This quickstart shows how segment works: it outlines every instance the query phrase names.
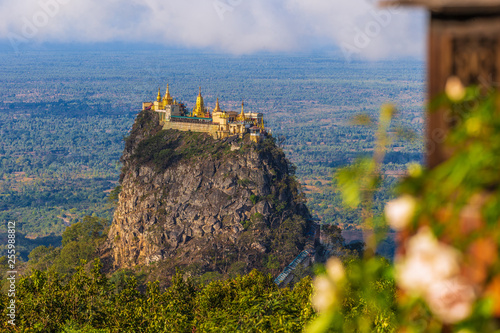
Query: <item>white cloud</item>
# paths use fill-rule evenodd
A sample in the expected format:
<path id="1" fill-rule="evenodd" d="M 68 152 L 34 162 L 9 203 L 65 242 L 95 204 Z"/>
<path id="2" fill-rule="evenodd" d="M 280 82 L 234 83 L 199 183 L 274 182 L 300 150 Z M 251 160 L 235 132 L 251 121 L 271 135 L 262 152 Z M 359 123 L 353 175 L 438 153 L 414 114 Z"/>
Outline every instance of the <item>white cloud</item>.
<path id="1" fill-rule="evenodd" d="M 189 47 L 206 48 L 237 54 L 265 51 L 284 51 L 305 50 L 317 47 L 344 46 L 349 52 L 358 53 L 363 57 L 377 59 L 394 56 L 422 55 L 424 47 L 424 14 L 415 11 L 398 13 L 382 10 L 366 0 L 181 0 L 0 0 L 0 38 L 18 36 L 34 42 L 66 42 L 141 41 Z"/>

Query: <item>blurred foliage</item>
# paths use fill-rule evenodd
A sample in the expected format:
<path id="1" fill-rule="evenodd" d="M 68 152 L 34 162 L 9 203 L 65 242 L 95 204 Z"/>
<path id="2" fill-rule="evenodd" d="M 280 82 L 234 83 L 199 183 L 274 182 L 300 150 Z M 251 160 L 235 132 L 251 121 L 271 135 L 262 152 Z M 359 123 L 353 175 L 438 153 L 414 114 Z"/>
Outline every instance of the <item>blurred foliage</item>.
<path id="1" fill-rule="evenodd" d="M 316 283 L 316 291 L 328 294 L 331 299 L 331 305 L 327 307 L 320 314 L 307 328 L 307 333 L 334 332 L 358 332 L 362 333 L 375 332 L 381 333 L 396 332 L 397 323 L 396 312 L 395 285 L 391 264 L 382 258 L 374 257 L 365 260 L 357 259 L 351 259 L 344 263 L 345 267 L 345 277 L 341 280 L 334 281 L 329 277 L 331 288 L 320 289 Z"/>
<path id="2" fill-rule="evenodd" d="M 461 300 L 459 295 L 456 301 L 447 305 L 451 310 L 457 303 L 462 302 L 461 306 L 470 307 L 470 312 L 464 319 L 444 326 L 449 331 L 491 332 L 500 330 L 500 326 L 496 318 L 500 317 L 500 261 L 498 255 L 498 249 L 500 245 L 500 233 L 498 226 L 500 214 L 500 94 L 496 91 L 490 91 L 487 95 L 478 87 L 468 87 L 460 98 L 454 99 L 444 95 L 434 101 L 431 105 L 432 110 L 449 110 L 448 119 L 454 126 L 446 138 L 445 145 L 453 154 L 451 158 L 433 169 L 414 172 L 398 187 L 400 193 L 412 196 L 417 199 L 417 211 L 403 232 L 402 242 L 407 242 L 424 227 L 429 228 L 441 243 L 460 252 L 458 279 L 466 286 L 475 290 L 474 295 L 475 302 Z M 422 319 L 416 322 L 404 320 L 403 325 L 409 329 L 423 329 L 437 332 L 443 329 L 440 321 L 425 316 L 425 305 L 406 297 L 400 302 L 406 313 L 420 313 Z"/>
<path id="3" fill-rule="evenodd" d="M 339 280 L 334 270 L 328 270 L 315 281 L 317 292 L 328 290 L 331 299 L 320 298 L 314 303 L 320 310 L 320 316 L 308 327 L 308 332 L 494 332 L 500 331 L 500 261 L 498 255 L 500 236 L 498 225 L 500 218 L 500 94 L 493 90 L 486 94 L 477 87 L 462 88 L 458 85 L 453 96 L 444 94 L 430 104 L 431 112 L 440 111 L 452 126 L 443 145 L 453 154 L 447 161 L 428 171 L 417 165 L 409 165 L 406 179 L 398 186 L 399 198 L 386 207 L 387 221 L 399 231 L 399 247 L 395 264 L 389 264 L 373 256 L 369 247 L 362 260 L 345 263 L 345 278 Z M 366 159 L 339 171 L 336 180 L 347 205 L 371 207 L 374 189 L 378 186 L 377 149 L 373 159 Z M 384 218 L 367 212 L 362 215 L 369 229 L 386 229 Z M 380 241 L 381 235 L 374 238 L 374 245 Z M 382 136 L 382 141 L 381 148 L 386 137 Z"/>
<path id="4" fill-rule="evenodd" d="M 378 231 L 378 225 L 375 225 L 374 210 L 374 206 L 375 194 L 381 182 L 381 170 L 387 149 L 393 140 L 388 134 L 391 122 L 396 111 L 392 105 L 386 105 L 382 107 L 378 123 L 378 129 L 376 133 L 376 142 L 373 157 L 361 159 L 352 165 L 342 168 L 336 172 L 334 179 L 337 187 L 343 198 L 344 205 L 353 208 L 361 207 L 361 216 L 363 220 L 362 227 L 365 233 L 365 241 L 368 251 L 375 253 L 377 246 L 376 235 L 373 233 Z"/>

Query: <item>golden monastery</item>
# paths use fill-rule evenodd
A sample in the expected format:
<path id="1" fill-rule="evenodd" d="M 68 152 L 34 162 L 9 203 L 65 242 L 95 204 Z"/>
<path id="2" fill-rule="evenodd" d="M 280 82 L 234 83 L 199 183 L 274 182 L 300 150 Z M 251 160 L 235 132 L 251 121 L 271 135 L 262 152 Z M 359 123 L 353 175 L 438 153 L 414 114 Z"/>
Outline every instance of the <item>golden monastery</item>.
<path id="1" fill-rule="evenodd" d="M 242 101 L 241 112 L 229 111 L 223 111 L 220 107 L 218 98 L 214 109 L 210 112 L 209 108 L 205 106 L 203 98 L 201 94 L 201 87 L 198 95 L 194 109 L 190 113 L 183 103 L 179 102 L 172 98 L 169 91 L 169 87 L 167 84 L 167 89 L 165 94 L 162 98 L 160 88 L 155 102 L 144 102 L 142 106 L 144 110 L 151 110 L 159 113 L 160 121 L 164 129 L 174 129 L 184 131 L 203 132 L 211 134 L 215 139 L 220 139 L 235 135 L 242 137 L 246 133 L 250 133 L 250 137 L 252 141 L 257 142 L 263 137 L 268 134 L 264 126 L 263 113 L 244 113 L 244 104 Z"/>

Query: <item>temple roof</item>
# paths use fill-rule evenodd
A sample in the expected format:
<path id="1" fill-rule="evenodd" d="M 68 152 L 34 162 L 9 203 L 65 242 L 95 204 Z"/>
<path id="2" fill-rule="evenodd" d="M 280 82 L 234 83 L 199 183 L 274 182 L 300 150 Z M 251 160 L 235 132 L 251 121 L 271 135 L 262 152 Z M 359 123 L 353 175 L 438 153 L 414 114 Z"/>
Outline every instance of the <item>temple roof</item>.
<path id="1" fill-rule="evenodd" d="M 500 12 L 500 0 L 383 0 L 379 3 L 383 6 L 392 6 L 396 5 L 409 6 L 418 6 L 425 7 L 434 12 L 441 13 L 471 14 L 480 14 L 485 13 Z"/>

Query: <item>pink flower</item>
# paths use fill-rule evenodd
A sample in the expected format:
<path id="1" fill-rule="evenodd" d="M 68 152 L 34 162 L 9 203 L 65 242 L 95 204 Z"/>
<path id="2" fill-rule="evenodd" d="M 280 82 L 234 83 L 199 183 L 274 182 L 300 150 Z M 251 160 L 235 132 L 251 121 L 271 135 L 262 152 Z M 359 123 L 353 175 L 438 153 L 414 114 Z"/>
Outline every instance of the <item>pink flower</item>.
<path id="1" fill-rule="evenodd" d="M 425 299 L 431 310 L 443 323 L 455 323 L 468 317 L 471 313 L 473 304 L 476 298 L 473 286 L 465 282 L 460 276 L 460 252 L 454 248 L 438 241 L 429 228 L 421 228 L 418 233 L 409 240 L 407 244 L 405 257 L 400 256 L 396 258 L 396 278 L 399 286 L 412 295 Z"/>
<path id="2" fill-rule="evenodd" d="M 455 323 L 465 319 L 472 313 L 472 306 L 476 297 L 474 289 L 471 285 L 466 283 L 461 278 L 453 278 L 446 280 L 437 282 L 430 285 L 425 298 L 432 312 L 445 323 Z"/>
<path id="3" fill-rule="evenodd" d="M 397 278 L 399 285 L 405 290 L 418 296 L 423 296 L 426 292 L 431 284 L 448 279 L 459 273 L 459 261 L 460 255 L 458 251 L 447 245 L 439 242 L 428 228 L 422 228 L 419 232 L 408 241 L 406 256 L 403 258 L 398 256 L 395 261 Z"/>

